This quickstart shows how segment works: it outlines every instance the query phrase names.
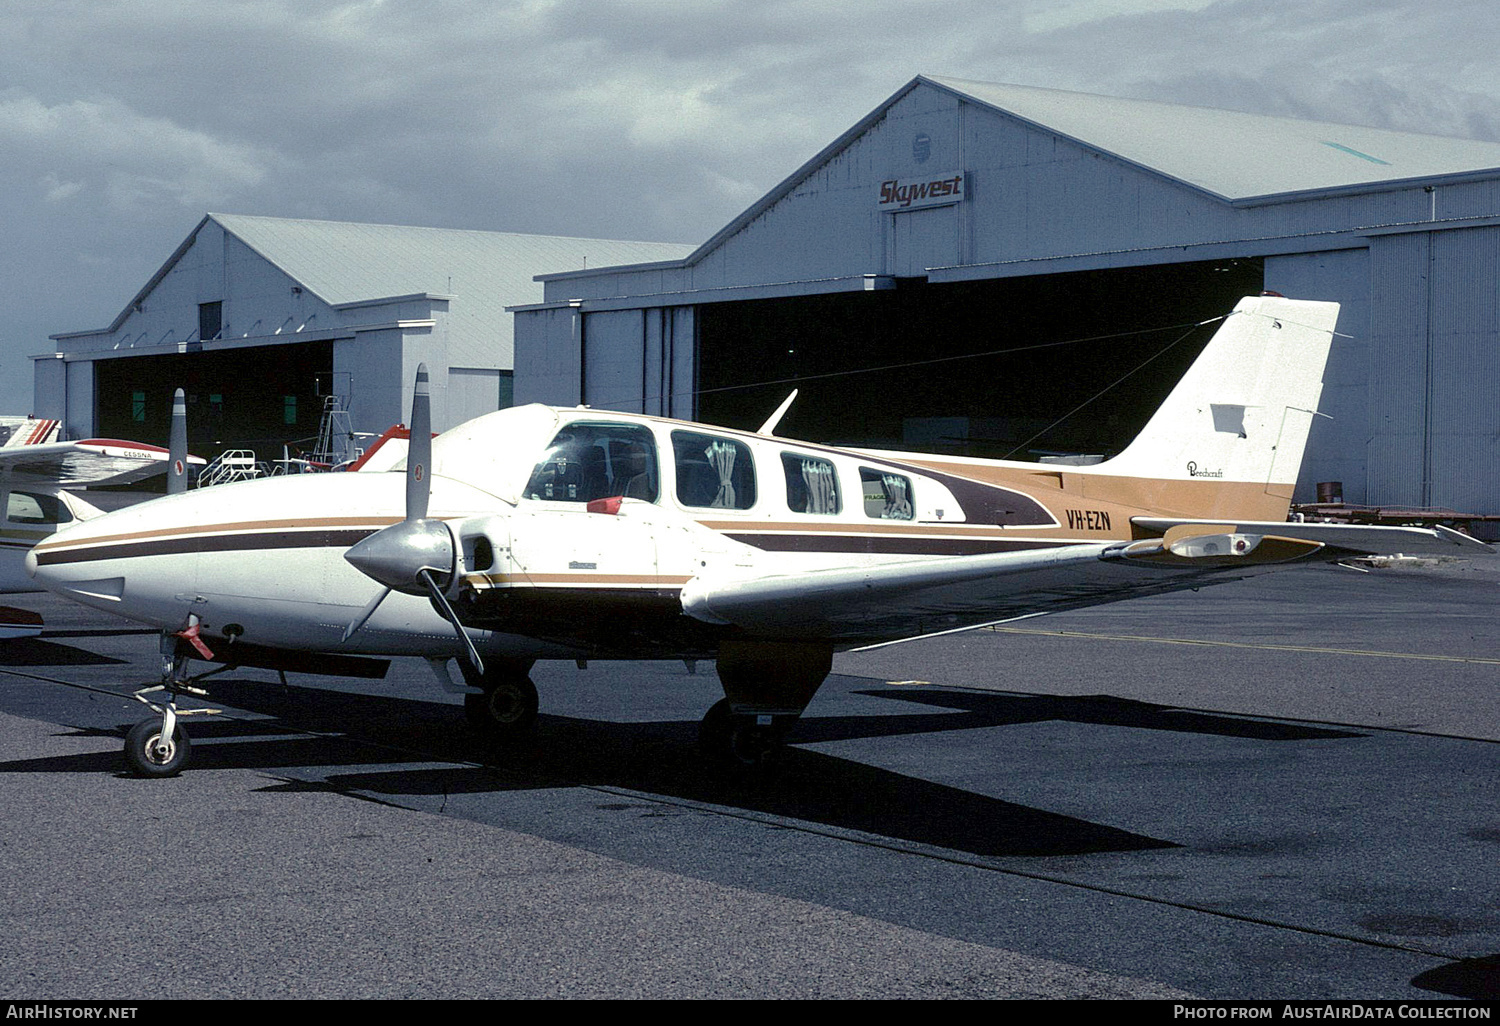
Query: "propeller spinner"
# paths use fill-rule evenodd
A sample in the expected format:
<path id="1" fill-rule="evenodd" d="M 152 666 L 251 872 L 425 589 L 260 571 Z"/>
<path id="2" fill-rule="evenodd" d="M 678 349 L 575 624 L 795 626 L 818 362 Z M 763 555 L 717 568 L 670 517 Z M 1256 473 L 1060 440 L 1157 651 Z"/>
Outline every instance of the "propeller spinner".
<path id="1" fill-rule="evenodd" d="M 442 520 L 428 517 L 432 444 L 429 377 L 425 364 L 418 364 L 411 417 L 405 493 L 405 520 L 376 532 L 349 548 L 344 557 L 351 565 L 384 586 L 344 632 L 345 642 L 362 628 L 392 590 L 414 595 L 427 595 L 455 629 L 470 668 L 481 677 L 484 672 L 483 662 L 442 591 L 451 582 L 456 560 L 452 532 Z"/>

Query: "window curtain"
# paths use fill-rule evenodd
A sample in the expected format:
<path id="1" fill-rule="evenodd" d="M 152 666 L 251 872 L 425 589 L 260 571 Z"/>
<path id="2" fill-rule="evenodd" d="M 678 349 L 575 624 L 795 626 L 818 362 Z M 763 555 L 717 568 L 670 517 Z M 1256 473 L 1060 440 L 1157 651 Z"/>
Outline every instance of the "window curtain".
<path id="1" fill-rule="evenodd" d="M 907 481 L 899 476 L 888 474 L 881 474 L 882 487 L 885 495 L 885 507 L 881 517 L 888 519 L 898 519 L 909 520 L 913 518 L 913 508 L 907 496 Z"/>
<path id="2" fill-rule="evenodd" d="M 737 453 L 736 448 L 732 443 L 715 441 L 710 443 L 705 453 L 708 462 L 718 475 L 719 483 L 718 490 L 711 504 L 712 508 L 736 508 L 736 494 L 732 479 L 733 468 Z"/>
<path id="3" fill-rule="evenodd" d="M 805 459 L 801 460 L 801 472 L 807 493 L 806 513 L 827 515 L 837 513 L 839 508 L 836 483 L 833 466 L 823 461 Z"/>

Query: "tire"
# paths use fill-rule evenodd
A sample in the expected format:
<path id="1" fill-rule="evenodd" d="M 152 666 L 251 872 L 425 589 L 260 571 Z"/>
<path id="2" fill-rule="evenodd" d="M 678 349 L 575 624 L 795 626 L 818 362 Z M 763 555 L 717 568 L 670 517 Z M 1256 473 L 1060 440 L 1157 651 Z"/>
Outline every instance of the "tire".
<path id="1" fill-rule="evenodd" d="M 754 773 L 765 767 L 780 750 L 785 731 L 779 722 L 766 726 L 758 725 L 752 715 L 734 714 L 727 698 L 715 702 L 699 724 L 699 750 L 711 766 L 723 771 L 736 774 Z"/>
<path id="2" fill-rule="evenodd" d="M 528 676 L 509 676 L 493 684 L 489 679 L 484 682 L 485 692 L 479 695 L 471 694 L 465 696 L 464 705 L 466 718 L 473 728 L 487 737 L 497 740 L 509 740 L 526 735 L 534 728 L 538 713 L 539 701 L 535 686 Z"/>
<path id="3" fill-rule="evenodd" d="M 179 723 L 175 728 L 166 754 L 154 750 L 161 733 L 162 722 L 158 719 L 148 719 L 137 723 L 128 733 L 125 741 L 124 752 L 130 768 L 138 775 L 156 778 L 173 776 L 181 772 L 189 761 L 191 746 L 188 736 Z"/>

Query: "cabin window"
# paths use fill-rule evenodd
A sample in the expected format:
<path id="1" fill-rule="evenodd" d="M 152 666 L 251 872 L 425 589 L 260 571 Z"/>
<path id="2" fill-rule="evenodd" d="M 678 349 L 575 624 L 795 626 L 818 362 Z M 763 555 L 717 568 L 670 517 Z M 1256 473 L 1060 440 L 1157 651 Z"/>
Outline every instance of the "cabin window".
<path id="1" fill-rule="evenodd" d="M 537 464 L 524 492 L 527 498 L 552 501 L 587 502 L 595 499 L 621 496 L 655 502 L 659 495 L 658 461 L 654 438 L 648 429 L 635 424 L 575 422 L 562 428 Z"/>
<path id="2" fill-rule="evenodd" d="M 791 512 L 825 515 L 833 515 L 841 512 L 841 502 L 835 468 L 829 460 L 791 453 L 782 453 L 782 460 L 786 482 L 787 505 Z"/>
<path id="3" fill-rule="evenodd" d="M 910 478 L 900 475 L 861 466 L 860 471 L 865 515 L 872 518 L 899 520 L 913 520 L 914 516 Z"/>
<path id="4" fill-rule="evenodd" d="M 736 440 L 692 432 L 674 431 L 672 435 L 676 472 L 678 501 L 684 506 L 697 508 L 750 509 L 756 502 L 756 482 L 752 455 L 748 445 Z"/>
<path id="5" fill-rule="evenodd" d="M 33 493 L 18 491 L 13 491 L 8 494 L 7 503 L 7 519 L 14 523 L 48 525 L 66 523 L 74 519 L 72 514 L 57 496 L 43 493 Z"/>

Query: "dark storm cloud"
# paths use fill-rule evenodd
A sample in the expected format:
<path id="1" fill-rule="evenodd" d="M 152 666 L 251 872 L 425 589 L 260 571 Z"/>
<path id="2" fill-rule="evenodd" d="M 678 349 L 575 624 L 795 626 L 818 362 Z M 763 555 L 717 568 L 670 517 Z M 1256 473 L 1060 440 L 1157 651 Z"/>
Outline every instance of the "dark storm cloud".
<path id="1" fill-rule="evenodd" d="M 1089 53 L 1088 65 L 1064 73 L 1071 86 L 1151 99 L 1435 134 L 1500 140 L 1500 120 L 1494 114 L 1500 81 L 1492 53 L 1500 35 L 1500 13 L 1489 0 L 1452 0 L 1437 5 L 1401 0 L 1320 0 L 1295 4 L 1266 3 L 1261 0 L 1223 0 L 1192 14 L 1158 13 L 1096 21 L 1055 32 L 1035 41 L 1021 74 L 1033 78 L 1066 66 L 1071 55 Z"/>
<path id="2" fill-rule="evenodd" d="M 918 72 L 1084 90 L 1496 139 L 1499 82 L 1489 63 L 1498 18 L 1484 3 L 1322 0 L 1294 4 L 1193 0 L 861 0 L 659 0 L 576 0 L 397 2 L 13 2 L 0 6 L 0 37 L 8 40 L 0 81 L 0 204 L 8 244 L 0 258 L 0 410 L 29 409 L 31 370 L 24 356 L 52 349 L 46 335 L 107 324 L 206 211 L 700 242 Z"/>

